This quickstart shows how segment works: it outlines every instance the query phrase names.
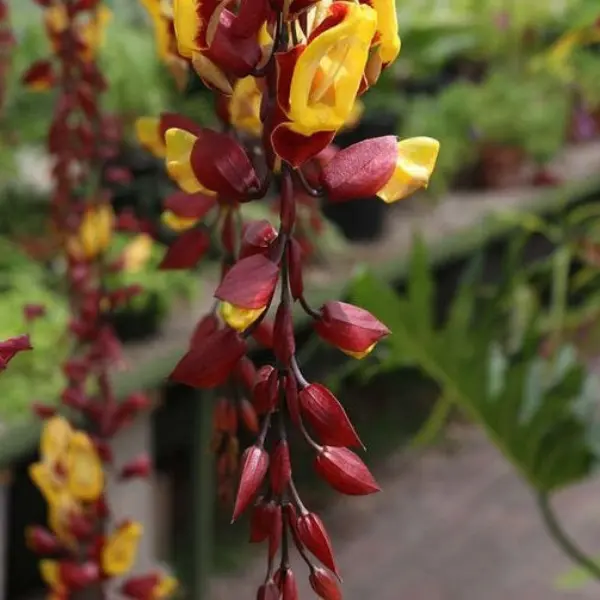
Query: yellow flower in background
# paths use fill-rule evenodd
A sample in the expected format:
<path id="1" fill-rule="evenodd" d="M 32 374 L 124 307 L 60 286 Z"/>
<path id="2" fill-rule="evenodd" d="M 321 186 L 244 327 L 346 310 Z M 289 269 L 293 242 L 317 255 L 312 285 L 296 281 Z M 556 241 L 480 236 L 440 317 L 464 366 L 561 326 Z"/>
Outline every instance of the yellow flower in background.
<path id="1" fill-rule="evenodd" d="M 176 578 L 172 576 L 168 575 L 169 576 L 162 576 L 159 582 L 153 590 L 152 595 L 152 600 L 165 600 L 172 597 L 178 588 L 178 582 Z"/>
<path id="2" fill-rule="evenodd" d="M 102 552 L 102 568 L 105 573 L 110 576 L 120 576 L 130 571 L 134 564 L 136 559 L 139 543 L 143 530 L 141 524 L 136 522 L 127 522 L 116 530 L 107 540 Z"/>
<path id="3" fill-rule="evenodd" d="M 74 498 L 86 502 L 93 502 L 99 498 L 104 488 L 104 474 L 102 462 L 94 445 L 89 436 L 82 432 L 75 432 L 71 438 L 67 459 L 67 477 L 68 489 Z"/>
<path id="4" fill-rule="evenodd" d="M 173 231 L 179 233 L 192 228 L 198 223 L 198 219 L 192 218 L 186 218 L 178 216 L 170 210 L 166 210 L 161 215 L 161 222 Z"/>
<path id="5" fill-rule="evenodd" d="M 73 516 L 81 514 L 83 509 L 80 503 L 72 496 L 68 490 L 63 489 L 49 505 L 48 510 L 48 525 L 60 541 L 69 546 L 75 545 L 76 541 L 71 532 L 70 522 Z"/>
<path id="6" fill-rule="evenodd" d="M 135 121 L 134 128 L 137 138 L 140 144 L 158 158 L 164 158 L 166 151 L 165 143 L 160 128 L 160 119 L 155 117 L 140 117 Z"/>
<path id="7" fill-rule="evenodd" d="M 167 130 L 165 137 L 166 143 L 166 162 L 167 170 L 170 176 L 179 186 L 184 191 L 189 194 L 200 192 L 209 195 L 217 195 L 214 191 L 208 189 L 203 186 L 194 173 L 191 163 L 191 156 L 194 145 L 198 139 L 197 136 L 185 130 L 173 128 Z"/>
<path id="8" fill-rule="evenodd" d="M 221 302 L 219 310 L 222 318 L 231 328 L 237 331 L 244 331 L 258 319 L 267 307 L 260 307 L 255 309 L 251 308 L 242 308 L 226 302 Z"/>
<path id="9" fill-rule="evenodd" d="M 147 234 L 139 234 L 132 241 L 127 244 L 122 254 L 123 268 L 126 272 L 133 273 L 141 271 L 151 258 L 152 254 L 153 241 L 151 236 Z"/>
<path id="10" fill-rule="evenodd" d="M 78 233 L 70 237 L 67 241 L 67 250 L 74 258 L 92 260 L 104 252 L 110 244 L 113 232 L 114 215 L 113 210 L 110 204 L 101 204 L 103 205 L 89 207 L 86 211 L 81 222 Z"/>
<path id="11" fill-rule="evenodd" d="M 43 581 L 50 589 L 54 593 L 58 595 L 66 589 L 62 582 L 60 576 L 60 564 L 58 560 L 42 559 L 39 564 L 40 573 Z"/>
<path id="12" fill-rule="evenodd" d="M 73 430 L 70 424 L 64 417 L 59 416 L 55 416 L 47 420 L 42 431 L 40 442 L 40 453 L 43 461 L 52 463 L 65 457 L 73 434 Z"/>
<path id="13" fill-rule="evenodd" d="M 112 19 L 113 15 L 112 11 L 103 4 L 100 4 L 98 8 L 86 22 L 82 23 L 79 32 L 80 37 L 84 44 L 85 48 L 82 53 L 83 59 L 89 61 L 95 59 L 99 51 L 105 42 L 106 32 L 108 25 Z"/>
<path id="14" fill-rule="evenodd" d="M 152 21 L 154 28 L 158 55 L 163 60 L 167 60 L 171 53 L 170 48 L 170 40 L 169 25 L 167 17 L 165 13 L 165 4 L 163 0 L 140 0 L 142 5 L 148 13 Z"/>
<path id="15" fill-rule="evenodd" d="M 397 145 L 397 159 L 395 171 L 390 179 L 376 194 L 388 204 L 405 198 L 417 190 L 427 187 L 436 163 L 439 152 L 439 142 L 433 138 L 423 137 L 415 137 L 399 141 Z"/>
<path id="16" fill-rule="evenodd" d="M 36 487 L 39 489 L 47 503 L 51 505 L 55 503 L 64 488 L 64 480 L 58 477 L 54 471 L 52 466 L 44 462 L 38 462 L 29 466 L 28 471 L 30 478 Z"/>
<path id="17" fill-rule="evenodd" d="M 252 76 L 248 76 L 239 80 L 235 83 L 229 105 L 230 120 L 232 125 L 237 129 L 257 137 L 261 135 L 263 125 L 260 119 L 260 110 L 262 98 L 262 92 L 256 78 Z"/>

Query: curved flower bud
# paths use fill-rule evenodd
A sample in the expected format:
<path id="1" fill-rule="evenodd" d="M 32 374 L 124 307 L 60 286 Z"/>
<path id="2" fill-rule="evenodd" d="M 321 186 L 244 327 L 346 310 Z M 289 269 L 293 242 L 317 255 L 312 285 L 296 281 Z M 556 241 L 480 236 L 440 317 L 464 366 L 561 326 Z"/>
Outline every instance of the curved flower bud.
<path id="1" fill-rule="evenodd" d="M 6 368 L 8 364 L 19 352 L 31 350 L 32 348 L 30 341 L 29 335 L 20 335 L 0 342 L 0 372 Z"/>
<path id="2" fill-rule="evenodd" d="M 54 86 L 56 79 L 52 63 L 47 60 L 40 60 L 33 63 L 22 76 L 22 82 L 30 91 L 45 91 L 50 89 Z"/>
<path id="3" fill-rule="evenodd" d="M 321 309 L 322 318 L 314 321 L 313 327 L 320 337 L 354 358 L 361 359 L 370 353 L 378 342 L 390 333 L 387 327 L 367 311 L 359 307 L 347 303 L 336 301 L 326 302 Z"/>
<path id="4" fill-rule="evenodd" d="M 367 495 L 380 491 L 379 486 L 367 468 L 358 456 L 347 448 L 325 446 L 315 460 L 315 469 L 318 474 L 335 489 L 341 493 L 349 495 Z"/>
<path id="5" fill-rule="evenodd" d="M 296 531 L 300 540 L 312 554 L 316 557 L 329 569 L 335 573 L 338 573 L 333 554 L 333 550 L 329 536 L 320 518 L 314 513 L 309 512 L 299 516 L 296 521 Z"/>
<path id="6" fill-rule="evenodd" d="M 439 153 L 439 142 L 433 138 L 419 137 L 396 141 L 393 135 L 360 142 L 340 151 L 322 170 L 320 181 L 332 201 L 341 201 L 369 196 L 376 194 L 388 204 L 406 197 L 418 189 L 427 187 Z"/>
<path id="7" fill-rule="evenodd" d="M 140 523 L 128 521 L 123 524 L 114 532 L 109 536 L 102 550 L 101 560 L 103 572 L 109 576 L 119 576 L 124 574 L 131 570 L 136 558 L 140 539 L 143 533 L 143 529 Z"/>
<path id="8" fill-rule="evenodd" d="M 342 600 L 342 593 L 335 578 L 327 571 L 320 567 L 312 567 L 309 578 L 309 582 L 314 592 L 323 600 Z"/>
<path id="9" fill-rule="evenodd" d="M 245 258 L 251 255 L 261 253 L 265 253 L 277 237 L 278 232 L 269 221 L 264 219 L 257 221 L 251 221 L 244 225 L 240 251 L 240 258 Z"/>
<path id="10" fill-rule="evenodd" d="M 270 474 L 271 487 L 274 493 L 278 495 L 283 493 L 287 487 L 291 477 L 291 462 L 288 442 L 282 439 L 277 445 L 272 453 L 271 459 Z"/>
<path id="11" fill-rule="evenodd" d="M 269 465 L 269 456 L 264 448 L 255 445 L 248 448 L 244 452 L 241 459 L 241 470 L 240 481 L 233 511 L 232 522 L 236 520 L 246 508 L 254 498 L 267 472 Z"/>
<path id="12" fill-rule="evenodd" d="M 377 21 L 376 12 L 368 6 L 348 2 L 336 1 L 331 4 L 326 17 L 310 35 L 305 45 L 300 45 L 277 55 L 277 102 L 283 114 L 282 122 L 273 128 L 271 139 L 276 153 L 296 166 L 297 160 L 291 161 L 295 153 L 288 145 L 294 141 L 288 134 L 294 134 L 308 138 L 322 132 L 336 132 L 347 122 L 352 113 L 355 101 L 362 79 Z M 305 160 L 318 153 L 331 142 L 330 137 L 326 143 L 319 144 Z"/>

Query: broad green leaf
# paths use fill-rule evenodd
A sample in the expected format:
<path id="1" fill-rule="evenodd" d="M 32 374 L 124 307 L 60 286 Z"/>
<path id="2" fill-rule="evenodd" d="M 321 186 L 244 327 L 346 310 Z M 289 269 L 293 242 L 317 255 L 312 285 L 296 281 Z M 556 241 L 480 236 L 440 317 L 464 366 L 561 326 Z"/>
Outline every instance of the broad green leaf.
<path id="1" fill-rule="evenodd" d="M 436 402 L 431 412 L 425 422 L 413 438 L 411 444 L 412 448 L 422 448 L 430 445 L 436 441 L 440 435 L 444 427 L 447 422 L 454 404 L 449 396 L 443 395 Z"/>

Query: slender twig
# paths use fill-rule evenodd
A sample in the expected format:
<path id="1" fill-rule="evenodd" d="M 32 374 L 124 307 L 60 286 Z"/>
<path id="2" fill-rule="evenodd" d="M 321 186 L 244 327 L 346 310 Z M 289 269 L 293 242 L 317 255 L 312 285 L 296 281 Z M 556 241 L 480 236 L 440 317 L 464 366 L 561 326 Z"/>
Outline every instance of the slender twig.
<path id="1" fill-rule="evenodd" d="M 316 198 L 324 196 L 325 192 L 323 188 L 315 188 L 311 186 L 302 170 L 297 168 L 294 172 L 296 175 L 299 182 L 302 186 L 305 191 L 311 196 Z"/>
<path id="2" fill-rule="evenodd" d="M 550 536 L 556 544 L 564 553 L 568 557 L 576 564 L 584 569 L 597 580 L 600 581 L 600 566 L 579 547 L 567 534 L 562 527 L 559 520 L 552 507 L 549 495 L 545 492 L 540 492 L 537 497 L 537 504 L 544 524 Z"/>
<path id="3" fill-rule="evenodd" d="M 316 320 L 322 319 L 322 314 L 317 310 L 313 309 L 308 303 L 304 295 L 303 295 L 298 298 L 299 302 L 304 311 L 311 317 Z"/>

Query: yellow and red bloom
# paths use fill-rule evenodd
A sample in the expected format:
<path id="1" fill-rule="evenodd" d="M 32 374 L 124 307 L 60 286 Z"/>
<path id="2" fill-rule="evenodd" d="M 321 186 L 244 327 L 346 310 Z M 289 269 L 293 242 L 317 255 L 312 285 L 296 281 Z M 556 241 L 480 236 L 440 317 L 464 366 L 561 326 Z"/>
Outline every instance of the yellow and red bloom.
<path id="1" fill-rule="evenodd" d="M 398 141 L 395 136 L 386 136 L 362 141 L 339 152 L 322 170 L 320 180 L 331 201 L 336 202 L 377 195 L 388 204 L 404 198 L 419 189 L 427 187 L 439 153 L 439 141 L 426 137 L 410 138 Z"/>
<path id="2" fill-rule="evenodd" d="M 114 220 L 114 213 L 111 205 L 107 203 L 96 206 L 90 206 L 84 214 L 77 233 L 71 236 L 67 240 L 67 250 L 72 257 L 81 260 L 92 260 L 107 250 L 112 240 Z"/>
<path id="3" fill-rule="evenodd" d="M 229 123 L 237 130 L 256 137 L 260 137 L 262 130 L 262 122 L 260 116 L 260 110 L 263 93 L 261 83 L 263 82 L 252 76 L 248 76 L 240 79 L 234 84 L 232 94 L 228 103 Z"/>
<path id="4" fill-rule="evenodd" d="M 158 158 L 164 158 L 166 154 L 166 146 L 165 135 L 167 130 L 171 128 L 177 128 L 197 134 L 202 130 L 195 122 L 181 115 L 174 113 L 163 113 L 158 117 L 141 117 L 136 120 L 135 125 L 135 130 L 136 136 L 140 144 Z"/>
<path id="5" fill-rule="evenodd" d="M 72 434 L 69 444 L 66 467 L 67 471 L 67 480 L 68 490 L 75 499 L 85 502 L 93 502 L 99 498 L 104 488 L 104 474 L 102 462 L 92 441 L 85 433 L 77 431 Z"/>
<path id="6" fill-rule="evenodd" d="M 121 588 L 123 595 L 134 600 L 164 600 L 171 597 L 177 589 L 178 583 L 174 577 L 160 573 L 151 573 L 147 575 L 138 576 L 129 578 L 126 582 L 124 582 Z"/>
<path id="7" fill-rule="evenodd" d="M 105 574 L 111 576 L 120 576 L 130 571 L 134 564 L 136 559 L 139 543 L 143 530 L 142 525 L 136 522 L 128 521 L 115 530 L 108 538 L 103 548 L 101 557 L 102 569 Z"/>
<path id="8" fill-rule="evenodd" d="M 377 19 L 375 11 L 370 6 L 338 1 L 329 6 L 326 16 L 310 35 L 306 43 L 298 45 L 287 51 L 277 54 L 277 100 L 280 113 L 271 125 L 270 139 L 276 154 L 294 166 L 298 166 L 325 148 L 331 141 L 334 135 L 351 117 L 366 65 L 372 40 L 375 34 Z"/>
<path id="9" fill-rule="evenodd" d="M 362 359 L 371 352 L 379 341 L 391 333 L 387 327 L 367 311 L 359 307 L 343 302 L 334 301 L 325 303 L 321 308 L 321 318 L 314 321 L 313 327 L 320 337 L 345 353 L 357 359 Z"/>

